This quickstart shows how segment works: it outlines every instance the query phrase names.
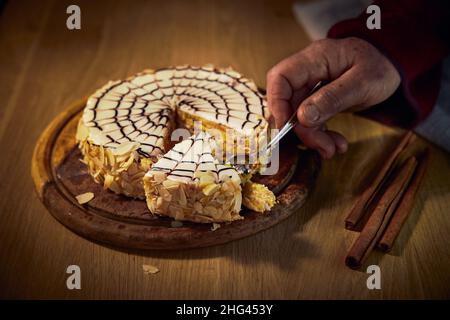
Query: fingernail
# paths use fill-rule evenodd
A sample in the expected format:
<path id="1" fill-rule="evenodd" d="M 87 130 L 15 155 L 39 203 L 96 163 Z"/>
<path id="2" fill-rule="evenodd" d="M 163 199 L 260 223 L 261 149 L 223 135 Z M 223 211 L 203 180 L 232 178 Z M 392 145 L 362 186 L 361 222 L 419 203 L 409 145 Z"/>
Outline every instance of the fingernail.
<path id="1" fill-rule="evenodd" d="M 311 122 L 312 123 L 316 122 L 320 119 L 320 115 L 319 111 L 315 105 L 307 105 L 304 111 L 304 115 L 307 121 Z"/>
<path id="2" fill-rule="evenodd" d="M 339 154 L 345 154 L 343 153 L 347 152 L 348 148 L 348 145 L 344 143 L 345 144 L 341 144 L 336 147 L 338 147 L 337 150 Z"/>

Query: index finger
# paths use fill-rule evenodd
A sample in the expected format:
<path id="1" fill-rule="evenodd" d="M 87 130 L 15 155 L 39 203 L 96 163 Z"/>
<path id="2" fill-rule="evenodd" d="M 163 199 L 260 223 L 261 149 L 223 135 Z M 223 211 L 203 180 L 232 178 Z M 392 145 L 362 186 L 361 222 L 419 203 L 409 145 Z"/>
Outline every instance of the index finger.
<path id="1" fill-rule="evenodd" d="M 283 60 L 272 68 L 267 75 L 267 96 L 269 109 L 274 116 L 277 127 L 281 127 L 289 118 L 294 113 L 293 107 L 297 108 L 299 101 L 306 97 L 306 94 L 317 81 L 325 76 L 318 63 L 310 60 L 300 52 Z M 295 99 L 292 98 L 296 95 Z"/>

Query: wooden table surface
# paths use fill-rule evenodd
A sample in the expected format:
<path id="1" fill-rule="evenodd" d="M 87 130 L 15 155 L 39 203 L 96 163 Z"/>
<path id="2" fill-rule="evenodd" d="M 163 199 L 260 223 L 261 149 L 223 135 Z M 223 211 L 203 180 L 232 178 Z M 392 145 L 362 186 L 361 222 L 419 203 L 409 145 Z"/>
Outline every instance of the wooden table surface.
<path id="1" fill-rule="evenodd" d="M 305 206 L 290 218 L 271 229 L 251 237 L 222 246 L 176 252 L 129 252 L 106 247 L 83 239 L 59 224 L 46 210 L 36 195 L 30 173 L 30 161 L 35 142 L 46 125 L 73 100 L 88 95 L 109 80 L 125 77 L 146 68 L 189 63 L 198 65 L 212 63 L 221 66 L 231 65 L 264 87 L 266 71 L 280 59 L 308 45 L 309 39 L 293 17 L 290 2 L 276 1 L 82 1 L 75 1 L 82 9 L 82 30 L 70 31 L 66 29 L 66 8 L 72 1 L 9 1 L 0 17 L 0 160 L 0 298 L 56 298 L 239 299 L 390 298 L 450 298 L 450 156 L 433 146 L 430 167 L 414 209 L 391 254 L 373 253 L 366 265 L 377 264 L 381 267 L 382 290 L 368 290 L 366 286 L 367 274 L 365 270 L 353 271 L 344 266 L 344 258 L 357 234 L 344 229 L 343 221 L 363 180 L 387 149 L 394 144 L 401 132 L 352 115 L 340 115 L 330 123 L 330 127 L 344 133 L 351 143 L 349 152 L 324 163 L 316 188 Z M 82 290 L 66 289 L 66 267 L 73 264 L 81 266 Z M 143 263 L 157 266 L 161 272 L 147 276 L 142 270 Z"/>

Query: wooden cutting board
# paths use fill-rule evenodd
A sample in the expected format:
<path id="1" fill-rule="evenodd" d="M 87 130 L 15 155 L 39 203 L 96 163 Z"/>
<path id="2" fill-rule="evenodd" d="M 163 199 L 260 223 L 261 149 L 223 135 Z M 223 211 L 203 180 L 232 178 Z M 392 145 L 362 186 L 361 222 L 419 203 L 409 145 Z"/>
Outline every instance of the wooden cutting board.
<path id="1" fill-rule="evenodd" d="M 76 145 L 75 138 L 76 126 L 86 102 L 85 98 L 75 103 L 55 118 L 44 131 L 37 142 L 32 159 L 32 175 L 39 197 L 52 215 L 61 223 L 74 232 L 88 239 L 114 246 L 132 249 L 179 249 L 210 246 L 221 244 L 248 236 L 271 227 L 295 213 L 302 214 L 298 210 L 304 202 L 315 181 L 320 168 L 320 158 L 316 152 L 299 150 L 296 145 L 298 141 L 293 137 L 285 138 L 280 147 L 280 168 L 275 176 L 258 176 L 254 179 L 268 186 L 277 196 L 277 203 L 270 212 L 262 214 L 243 208 L 241 212 L 243 220 L 221 225 L 219 229 L 211 231 L 212 224 L 198 224 L 186 222 L 180 227 L 171 227 L 172 219 L 152 216 L 149 212 L 144 201 L 127 198 L 104 189 L 93 181 L 84 164 L 80 162 L 81 155 Z M 74 196 L 91 191 L 96 195 L 88 204 L 79 205 Z"/>

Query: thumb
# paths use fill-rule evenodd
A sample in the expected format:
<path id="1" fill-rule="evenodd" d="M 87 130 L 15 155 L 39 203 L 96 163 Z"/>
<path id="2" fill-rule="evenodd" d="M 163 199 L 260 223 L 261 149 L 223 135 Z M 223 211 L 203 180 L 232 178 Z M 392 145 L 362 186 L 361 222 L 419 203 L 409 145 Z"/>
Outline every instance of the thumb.
<path id="1" fill-rule="evenodd" d="M 353 106 L 361 104 L 364 96 L 364 91 L 356 71 L 352 68 L 351 68 L 339 77 L 321 88 L 319 90 L 303 101 L 298 109 L 297 114 L 300 124 L 306 127 L 315 127 L 324 124 L 325 122 L 336 114 Z"/>

